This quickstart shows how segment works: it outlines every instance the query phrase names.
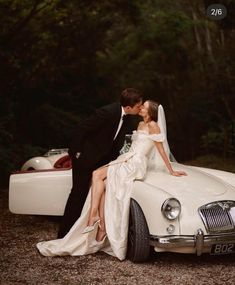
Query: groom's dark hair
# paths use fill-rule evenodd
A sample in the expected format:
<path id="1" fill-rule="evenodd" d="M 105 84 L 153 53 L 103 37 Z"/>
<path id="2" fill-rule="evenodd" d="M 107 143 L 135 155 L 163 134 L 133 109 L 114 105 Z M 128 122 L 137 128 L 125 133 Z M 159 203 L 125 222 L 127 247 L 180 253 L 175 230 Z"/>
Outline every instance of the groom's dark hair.
<path id="1" fill-rule="evenodd" d="M 142 95 L 139 90 L 132 88 L 127 88 L 123 90 L 121 94 L 120 101 L 121 105 L 124 107 L 128 106 L 132 107 L 141 101 L 143 100 Z"/>

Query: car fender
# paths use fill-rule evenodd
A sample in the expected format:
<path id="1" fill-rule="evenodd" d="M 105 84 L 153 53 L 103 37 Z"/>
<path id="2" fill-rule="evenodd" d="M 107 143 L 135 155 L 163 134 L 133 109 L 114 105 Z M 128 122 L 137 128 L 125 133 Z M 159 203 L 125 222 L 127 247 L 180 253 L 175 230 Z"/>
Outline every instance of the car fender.
<path id="1" fill-rule="evenodd" d="M 21 169 L 23 171 L 29 170 L 32 169 L 38 170 L 41 169 L 51 169 L 53 167 L 49 160 L 47 158 L 43 157 L 33 157 L 24 163 Z"/>
<path id="2" fill-rule="evenodd" d="M 20 172 L 11 175 L 9 183 L 9 209 L 12 213 L 21 214 L 48 215 L 52 215 L 59 216 L 63 215 L 65 206 L 72 186 L 72 181 L 71 177 L 72 173 L 72 170 L 58 169 L 60 170 L 48 170 L 30 171 L 22 173 Z"/>
<path id="3" fill-rule="evenodd" d="M 162 189 L 153 186 L 149 184 L 142 181 L 135 181 L 134 186 L 131 197 L 139 204 L 144 214 L 149 230 L 150 235 L 169 235 L 167 228 L 171 225 L 175 226 L 175 231 L 171 234 L 180 234 L 180 228 L 179 219 L 171 220 L 171 221 L 164 217 L 161 211 L 162 205 L 165 200 L 172 197 L 171 195 Z"/>

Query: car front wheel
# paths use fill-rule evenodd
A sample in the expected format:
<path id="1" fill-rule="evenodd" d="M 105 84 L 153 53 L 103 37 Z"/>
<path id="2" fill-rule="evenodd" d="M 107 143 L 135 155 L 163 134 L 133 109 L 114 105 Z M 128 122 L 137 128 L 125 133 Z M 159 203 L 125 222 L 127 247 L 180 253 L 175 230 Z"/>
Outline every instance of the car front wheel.
<path id="1" fill-rule="evenodd" d="M 134 199 L 131 199 L 130 204 L 130 215 L 129 222 L 128 245 L 128 250 L 127 255 L 128 259 L 129 259 L 134 262 L 143 262 L 147 260 L 149 256 L 150 249 L 150 245 L 149 232 L 145 217 L 140 206 L 139 205 Z"/>

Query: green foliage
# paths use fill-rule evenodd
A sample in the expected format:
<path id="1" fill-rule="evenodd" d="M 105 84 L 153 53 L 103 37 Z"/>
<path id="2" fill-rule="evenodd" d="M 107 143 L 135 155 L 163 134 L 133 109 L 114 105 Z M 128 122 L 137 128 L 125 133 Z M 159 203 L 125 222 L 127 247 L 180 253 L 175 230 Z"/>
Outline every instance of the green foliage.
<path id="1" fill-rule="evenodd" d="M 29 118 L 28 131 L 31 135 L 31 141 L 33 145 L 37 144 L 44 147 L 48 148 L 53 148 L 56 143 L 56 147 L 61 147 L 59 148 L 67 147 L 70 141 L 73 132 L 75 128 L 79 121 L 78 117 L 54 107 L 48 104 L 44 104 L 37 108 L 33 113 L 29 114 Z"/>
<path id="2" fill-rule="evenodd" d="M 215 152 L 220 153 L 221 157 L 223 155 L 224 157 L 228 156 L 228 157 L 235 154 L 235 141 L 234 126 L 234 122 L 231 122 L 231 123 L 225 126 L 217 126 L 217 128 L 211 129 L 204 135 L 201 137 L 202 147 L 207 150 L 208 153 L 213 152 Z"/>

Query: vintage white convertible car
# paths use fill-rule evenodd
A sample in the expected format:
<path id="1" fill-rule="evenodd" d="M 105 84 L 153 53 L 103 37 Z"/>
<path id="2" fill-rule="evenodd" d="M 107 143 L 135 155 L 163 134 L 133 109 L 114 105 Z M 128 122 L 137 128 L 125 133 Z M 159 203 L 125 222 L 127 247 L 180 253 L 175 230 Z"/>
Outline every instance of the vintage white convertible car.
<path id="1" fill-rule="evenodd" d="M 131 201 L 128 246 L 128 258 L 135 262 L 147 261 L 151 247 L 157 252 L 166 251 L 170 252 L 193 253 L 199 255 L 203 253 L 220 254 L 235 253 L 235 174 L 217 170 L 183 165 L 173 162 L 174 170 L 180 169 L 186 171 L 188 175 L 183 177 L 170 176 L 167 171 L 159 172 L 148 172 L 145 180 L 135 180 Z M 49 169 L 22 171 L 14 173 L 10 176 L 9 201 L 9 208 L 12 213 L 21 214 L 50 215 L 63 215 L 65 204 L 71 188 L 71 167 L 68 154 L 64 153 L 63 157 L 63 163 Z"/>

